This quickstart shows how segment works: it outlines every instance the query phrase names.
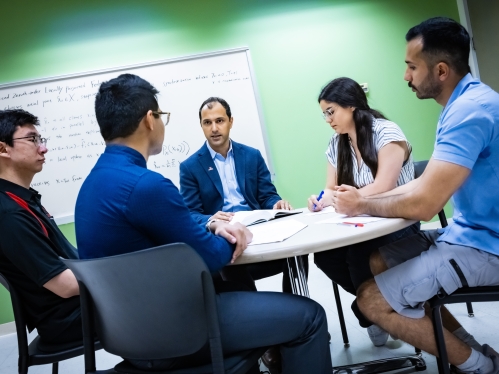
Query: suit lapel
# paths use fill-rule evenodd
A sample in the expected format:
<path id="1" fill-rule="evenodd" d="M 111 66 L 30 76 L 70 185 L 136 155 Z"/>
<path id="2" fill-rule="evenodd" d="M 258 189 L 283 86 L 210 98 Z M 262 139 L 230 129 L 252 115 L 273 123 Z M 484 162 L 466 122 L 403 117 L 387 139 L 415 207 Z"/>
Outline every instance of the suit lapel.
<path id="1" fill-rule="evenodd" d="M 223 200 L 223 189 L 221 180 L 218 171 L 216 167 L 209 151 L 205 142 L 205 144 L 201 150 L 198 154 L 198 158 L 201 165 L 203 169 L 208 176 L 211 180 L 217 189 Z"/>
<path id="2" fill-rule="evenodd" d="M 246 193 L 245 188 L 245 175 L 246 155 L 243 147 L 239 144 L 233 141 L 232 142 L 232 146 L 234 157 L 235 168 L 237 181 L 242 194 L 246 201 L 247 201 Z"/>

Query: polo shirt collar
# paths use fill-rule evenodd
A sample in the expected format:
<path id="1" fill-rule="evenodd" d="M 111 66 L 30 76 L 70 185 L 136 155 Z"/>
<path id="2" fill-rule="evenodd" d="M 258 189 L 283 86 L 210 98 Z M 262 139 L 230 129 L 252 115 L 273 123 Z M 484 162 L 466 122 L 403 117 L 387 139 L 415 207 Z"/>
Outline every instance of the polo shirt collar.
<path id="1" fill-rule="evenodd" d="M 0 191 L 5 192 L 10 192 L 15 195 L 26 201 L 29 201 L 33 199 L 40 198 L 39 192 L 31 188 L 27 189 L 17 184 L 4 179 L 0 179 Z"/>
<path id="2" fill-rule="evenodd" d="M 206 140 L 206 145 L 210 153 L 212 159 L 214 160 L 216 157 L 218 155 L 222 156 L 211 148 L 208 142 Z M 227 153 L 227 156 L 233 152 L 232 146 L 232 142 L 233 141 L 229 140 L 229 149 Z"/>
<path id="3" fill-rule="evenodd" d="M 444 109 L 449 107 L 452 103 L 466 91 L 470 85 L 470 84 L 474 84 L 479 83 L 479 80 L 474 78 L 473 77 L 470 73 L 468 73 L 459 81 L 449 99 Z"/>
<path id="4" fill-rule="evenodd" d="M 106 146 L 104 153 L 107 154 L 121 155 L 126 157 L 130 162 L 141 167 L 147 168 L 147 163 L 144 157 L 141 153 L 134 149 L 127 146 L 115 144 L 111 144 Z"/>

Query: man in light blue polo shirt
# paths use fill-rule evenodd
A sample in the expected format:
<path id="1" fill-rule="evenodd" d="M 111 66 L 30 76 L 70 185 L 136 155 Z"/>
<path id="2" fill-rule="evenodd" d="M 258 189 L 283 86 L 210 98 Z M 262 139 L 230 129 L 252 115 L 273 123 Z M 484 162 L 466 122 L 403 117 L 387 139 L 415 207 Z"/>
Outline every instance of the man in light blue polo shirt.
<path id="1" fill-rule="evenodd" d="M 454 206 L 453 223 L 444 229 L 427 231 L 381 248 L 371 257 L 371 265 L 376 279 L 364 283 L 358 291 L 358 305 L 368 319 L 405 341 L 435 355 L 437 351 L 431 320 L 425 314 L 424 303 L 439 292 L 452 293 L 459 287 L 499 285 L 499 137 L 499 94 L 469 74 L 468 60 L 470 44 L 469 35 L 459 23 L 447 18 L 439 17 L 427 20 L 409 30 L 406 36 L 407 43 L 405 80 L 420 99 L 434 98 L 443 108 L 438 124 L 434 152 L 422 177 L 387 193 L 364 199 L 350 186 L 337 186 L 333 204 L 337 211 L 351 215 L 364 213 L 379 216 L 424 220 L 429 220 L 442 209 L 450 197 Z M 487 345 L 479 346 L 447 312 L 444 316 L 445 338 L 450 363 L 457 366 L 463 373 L 499 373 L 499 355 Z"/>

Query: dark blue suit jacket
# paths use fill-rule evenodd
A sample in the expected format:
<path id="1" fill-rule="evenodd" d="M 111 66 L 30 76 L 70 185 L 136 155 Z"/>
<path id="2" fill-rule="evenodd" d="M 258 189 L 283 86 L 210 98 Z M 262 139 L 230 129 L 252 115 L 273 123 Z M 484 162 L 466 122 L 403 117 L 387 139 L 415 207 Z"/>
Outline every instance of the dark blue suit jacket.
<path id="1" fill-rule="evenodd" d="M 209 217 L 222 210 L 224 201 L 222 183 L 216 167 L 206 144 L 186 160 L 180 164 L 180 191 L 195 220 L 202 224 L 206 223 Z M 237 180 L 242 194 L 251 209 L 272 209 L 273 205 L 281 199 L 271 181 L 270 173 L 260 152 L 256 149 L 232 141 L 232 146 L 235 164 Z"/>

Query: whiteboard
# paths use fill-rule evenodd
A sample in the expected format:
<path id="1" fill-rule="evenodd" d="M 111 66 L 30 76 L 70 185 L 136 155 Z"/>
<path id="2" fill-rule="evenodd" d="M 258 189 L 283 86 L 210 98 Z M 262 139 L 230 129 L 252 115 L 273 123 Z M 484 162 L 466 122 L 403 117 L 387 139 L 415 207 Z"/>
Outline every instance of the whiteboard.
<path id="1" fill-rule="evenodd" d="M 163 175 L 179 187 L 179 164 L 199 149 L 205 141 L 198 115 L 200 104 L 210 96 L 217 96 L 225 99 L 230 105 L 234 122 L 231 132 L 232 139 L 260 150 L 272 174 L 273 170 L 269 156 L 267 140 L 248 47 L 222 51 L 85 73 L 0 85 L 0 109 L 24 109 L 37 116 L 40 121 L 39 133 L 48 139 L 46 161 L 42 172 L 35 176 L 31 186 L 42 194 L 42 202 L 59 224 L 73 222 L 76 199 L 83 182 L 104 150 L 105 144 L 100 134 L 94 111 L 94 100 L 100 84 L 123 73 L 132 73 L 148 81 L 159 90 L 158 100 L 161 110 L 171 112 L 170 122 L 166 128 L 162 153 L 149 158 L 148 168 Z"/>

